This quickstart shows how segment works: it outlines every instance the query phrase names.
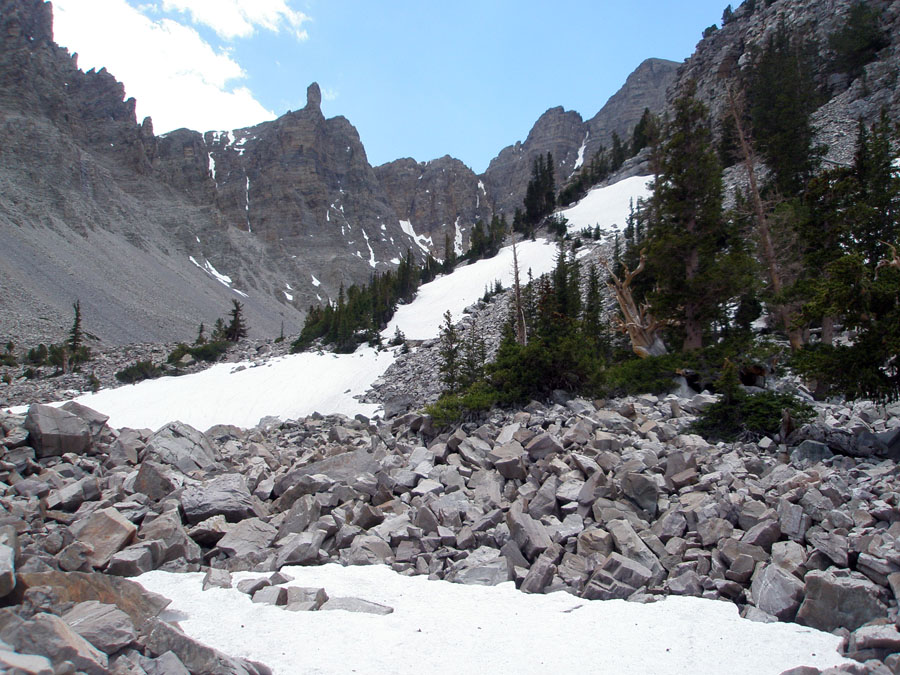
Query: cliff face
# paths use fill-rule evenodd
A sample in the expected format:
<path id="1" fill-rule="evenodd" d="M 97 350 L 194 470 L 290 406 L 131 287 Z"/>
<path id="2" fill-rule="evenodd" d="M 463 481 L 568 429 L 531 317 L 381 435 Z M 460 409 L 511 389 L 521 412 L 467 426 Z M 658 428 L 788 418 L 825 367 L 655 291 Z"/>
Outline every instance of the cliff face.
<path id="1" fill-rule="evenodd" d="M 844 26 L 855 0 L 779 0 L 773 3 L 755 2 L 752 12 L 746 3 L 737 8 L 731 21 L 699 42 L 695 52 L 678 71 L 676 81 L 669 91 L 670 102 L 693 80 L 697 86 L 697 96 L 708 106 L 714 124 L 719 125 L 728 112 L 728 86 L 739 91 L 741 74 L 746 74 L 753 64 L 755 52 L 763 48 L 781 24 L 795 37 L 812 46 L 811 63 L 815 82 L 826 101 L 812 116 L 818 130 L 817 142 L 830 146 L 825 161 L 844 163 L 852 160 L 858 119 L 870 123 L 875 121 L 884 106 L 893 120 L 900 118 L 900 89 L 897 85 L 897 74 L 900 70 L 900 4 L 894 0 L 871 0 L 865 4 L 880 14 L 880 27 L 889 43 L 865 69 L 864 74 L 856 79 L 831 67 L 834 55 L 827 37 Z"/>
<path id="2" fill-rule="evenodd" d="M 538 120 L 525 142 L 503 150 L 482 177 L 451 156 L 424 163 L 406 159 L 371 168 L 355 128 L 345 118 L 324 119 L 318 85 L 309 86 L 307 107 L 259 125 L 239 130 L 198 132 L 182 129 L 157 137 L 149 118 L 137 124 L 134 99 L 125 99 L 125 88 L 105 69 L 83 73 L 74 57 L 53 42 L 51 5 L 41 0 L 0 0 L 0 107 L 4 142 L 0 149 L 0 293 L 11 300 L 0 329 L 15 340 L 54 339 L 66 327 L 72 301 L 79 299 L 91 330 L 105 340 L 120 342 L 190 338 L 201 321 L 209 323 L 227 311 L 231 298 L 244 302 L 251 330 L 270 335 L 298 330 L 306 306 L 336 297 L 339 285 L 366 281 L 373 272 L 391 268 L 411 249 L 421 260 L 428 252 L 443 259 L 448 238 L 458 253 L 467 250 L 471 225 L 500 211 L 510 215 L 523 200 L 534 157 L 552 152 L 560 187 L 596 142 L 607 144 L 614 128 L 625 138 L 647 104 L 652 110 L 665 85 L 666 64 L 642 65 L 599 114 L 586 123 L 578 113 L 552 108 Z"/>
<path id="3" fill-rule="evenodd" d="M 445 156 L 436 160 L 419 163 L 412 159 L 402 159 L 377 167 L 375 171 L 380 183 L 388 194 L 392 207 L 401 220 L 408 222 L 418 237 L 420 244 L 428 247 L 438 259 L 446 256 L 446 237 L 450 238 L 451 244 L 458 254 L 467 251 L 471 226 L 479 220 L 489 221 L 493 212 L 483 181 L 468 167 L 455 158 Z"/>

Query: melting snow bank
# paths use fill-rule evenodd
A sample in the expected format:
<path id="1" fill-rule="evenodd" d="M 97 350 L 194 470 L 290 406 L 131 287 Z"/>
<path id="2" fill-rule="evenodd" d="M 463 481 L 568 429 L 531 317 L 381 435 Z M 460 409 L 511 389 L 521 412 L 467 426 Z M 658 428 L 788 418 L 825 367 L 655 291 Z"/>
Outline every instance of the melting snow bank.
<path id="1" fill-rule="evenodd" d="M 114 428 L 124 427 L 156 429 L 169 422 L 179 420 L 198 429 L 206 429 L 216 424 L 230 424 L 244 428 L 254 427 L 265 415 L 295 420 L 312 412 L 373 415 L 379 406 L 361 403 L 352 397 L 365 393 L 373 381 L 382 375 L 395 358 L 392 351 L 379 352 L 367 347 L 363 347 L 348 355 L 301 353 L 270 360 L 258 365 L 251 362 L 217 364 L 202 372 L 178 377 L 164 377 L 77 397 L 76 401 L 110 416 L 109 425 Z"/>
<path id="2" fill-rule="evenodd" d="M 560 212 L 568 221 L 568 231 L 574 234 L 587 227 L 599 225 L 601 230 L 609 230 L 616 224 L 620 229 L 625 227 L 632 200 L 636 204 L 638 198 L 648 198 L 651 194 L 652 177 L 636 176 L 624 179 L 612 185 L 593 189 L 577 204 Z"/>
<path id="3" fill-rule="evenodd" d="M 492 286 L 495 279 L 499 279 L 506 289 L 513 284 L 513 263 L 512 246 L 502 248 L 495 257 L 456 268 L 452 274 L 440 277 L 420 287 L 414 303 L 399 307 L 382 335 L 387 338 L 393 337 L 397 326 L 408 339 L 429 339 L 438 336 L 444 313 L 449 309 L 456 323 L 464 309 L 484 296 L 485 285 Z M 520 271 L 520 283 L 527 283 L 527 270 L 531 269 L 535 278 L 554 269 L 557 245 L 544 240 L 522 242 L 517 245 L 517 254 Z"/>
<path id="4" fill-rule="evenodd" d="M 836 653 L 841 638 L 794 624 L 778 623 L 766 624 L 740 619 L 736 607 L 726 602 L 679 596 L 646 605 L 621 601 L 589 601 L 561 592 L 545 595 L 527 595 L 516 590 L 510 581 L 494 587 L 469 586 L 400 575 L 383 566 L 347 567 L 331 564 L 318 567 L 285 567 L 282 571 L 296 578 L 288 586 L 322 586 L 331 597 L 352 596 L 394 607 L 394 613 L 384 616 L 337 611 L 291 612 L 272 606 L 252 603 L 250 597 L 234 589 L 201 590 L 202 573 L 180 574 L 153 571 L 136 578 L 146 589 L 173 599 L 169 609 L 187 634 L 232 656 L 263 662 L 277 673 L 456 673 L 476 669 L 481 672 L 522 674 L 555 672 L 703 674 L 728 672 L 732 675 L 776 674 L 801 664 L 823 669 L 847 662 Z M 259 574 L 240 573 L 234 579 L 263 577 Z"/>

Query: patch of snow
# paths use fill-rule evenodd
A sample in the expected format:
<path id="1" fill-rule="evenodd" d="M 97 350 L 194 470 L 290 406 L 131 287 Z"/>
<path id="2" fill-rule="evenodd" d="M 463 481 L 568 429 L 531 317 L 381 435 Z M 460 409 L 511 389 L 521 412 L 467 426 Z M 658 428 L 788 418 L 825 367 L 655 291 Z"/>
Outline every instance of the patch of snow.
<path id="1" fill-rule="evenodd" d="M 289 283 L 285 282 L 285 286 L 288 291 L 293 290 L 291 285 Z"/>
<path id="2" fill-rule="evenodd" d="M 374 252 L 370 243 L 369 238 L 365 230 L 362 230 L 362 234 L 365 240 L 369 250 L 370 254 L 369 264 L 373 269 L 377 267 L 377 263 Z"/>
<path id="3" fill-rule="evenodd" d="M 581 146 L 579 149 L 575 164 L 573 168 L 572 175 L 583 165 L 586 146 L 589 136 L 590 131 L 587 131 L 585 137 Z"/>
<path id="4" fill-rule="evenodd" d="M 197 242 L 197 243 L 201 243 L 201 242 L 198 236 L 196 235 L 195 234 L 195 238 Z"/>
<path id="5" fill-rule="evenodd" d="M 557 672 L 652 673 L 687 675 L 778 673 L 802 664 L 824 670 L 848 662 L 837 653 L 840 637 L 791 623 L 760 623 L 740 618 L 734 603 L 674 595 L 654 603 L 584 600 L 567 593 L 527 594 L 517 591 L 511 581 L 493 587 L 456 584 L 421 576 L 404 576 L 383 565 L 348 566 L 329 564 L 320 566 L 287 566 L 282 571 L 294 578 L 286 586 L 321 587 L 332 597 L 355 597 L 393 607 L 393 613 L 383 616 L 342 611 L 286 612 L 281 608 L 255 602 L 235 588 L 201 590 L 203 573 L 148 572 L 134 579 L 146 589 L 173 600 L 167 609 L 184 616 L 178 624 L 190 636 L 229 655 L 262 662 L 279 675 L 294 673 L 348 673 L 447 674 L 476 669 L 480 672 L 531 675 Z M 261 573 L 237 572 L 233 581 L 265 577 Z"/>
<path id="6" fill-rule="evenodd" d="M 221 283 L 236 293 L 244 297 L 249 297 L 248 294 L 233 287 L 232 284 L 232 279 L 227 275 L 219 273 L 207 259 L 204 259 L 204 263 L 202 266 L 193 256 L 189 256 L 189 260 L 196 266 Z"/>
<path id="7" fill-rule="evenodd" d="M 387 229 L 385 224 L 383 222 L 381 225 L 381 229 L 382 231 L 386 231 Z"/>
<path id="8" fill-rule="evenodd" d="M 393 264 L 398 265 L 402 262 L 401 261 L 399 258 L 395 257 L 391 259 L 390 258 L 390 262 Z"/>
<path id="9" fill-rule="evenodd" d="M 211 176 L 215 184 L 217 185 L 216 165 L 215 160 L 211 152 L 208 152 L 208 169 Z"/>
<path id="10" fill-rule="evenodd" d="M 464 253 L 463 246 L 463 234 L 459 224 L 460 217 L 457 217 L 455 224 L 454 249 L 456 255 L 461 255 Z"/>
<path id="11" fill-rule="evenodd" d="M 312 283 L 315 287 L 319 287 L 321 284 L 320 280 L 319 280 L 315 277 L 316 276 L 311 274 L 312 279 Z"/>
<path id="12" fill-rule="evenodd" d="M 245 197 L 245 202 L 246 220 L 247 228 L 248 232 L 252 232 L 250 221 L 250 180 L 249 176 L 246 176 Z"/>
<path id="13" fill-rule="evenodd" d="M 484 295 L 484 285 L 498 278 L 506 289 L 513 284 L 512 246 L 502 248 L 497 256 L 457 268 L 449 275 L 441 276 L 419 288 L 417 298 L 413 303 L 399 307 L 382 335 L 389 340 L 398 327 L 408 339 L 429 339 L 438 335 L 444 312 L 448 310 L 458 319 L 464 308 L 474 303 Z M 524 283 L 529 267 L 535 278 L 554 269 L 557 245 L 544 240 L 519 242 L 517 249 L 520 272 L 520 281 Z"/>
<path id="14" fill-rule="evenodd" d="M 432 238 L 420 235 L 417 235 L 410 221 L 408 220 L 400 220 L 399 223 L 402 231 L 406 234 L 426 253 L 430 251 L 430 247 L 432 244 Z"/>
<path id="15" fill-rule="evenodd" d="M 289 302 L 293 301 L 293 295 L 286 291 L 282 291 L 285 297 Z"/>
<path id="16" fill-rule="evenodd" d="M 365 392 L 373 381 L 382 375 L 395 357 L 390 351 L 378 352 L 364 345 L 351 355 L 301 353 L 273 359 L 258 367 L 251 361 L 240 363 L 219 363 L 201 372 L 177 377 L 164 377 L 81 396 L 75 400 L 110 416 L 109 425 L 114 428 L 128 427 L 156 429 L 176 419 L 203 431 L 216 424 L 231 424 L 246 428 L 256 425 L 262 417 L 272 415 L 284 419 L 295 419 L 315 412 L 373 416 L 378 408 L 377 404 L 364 404 L 352 398 Z"/>
<path id="17" fill-rule="evenodd" d="M 617 224 L 624 225 L 629 214 L 631 202 L 636 203 L 639 198 L 648 198 L 651 194 L 652 177 L 636 176 L 624 179 L 610 186 L 594 188 L 574 206 L 557 212 L 568 220 L 568 232 L 574 234 L 587 227 L 600 226 L 601 230 L 606 230 Z"/>

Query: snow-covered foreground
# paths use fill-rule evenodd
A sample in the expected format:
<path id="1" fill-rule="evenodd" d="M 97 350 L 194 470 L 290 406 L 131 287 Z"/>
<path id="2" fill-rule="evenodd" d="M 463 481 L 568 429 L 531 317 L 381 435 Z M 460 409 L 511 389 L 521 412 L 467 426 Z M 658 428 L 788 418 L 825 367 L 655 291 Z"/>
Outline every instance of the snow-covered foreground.
<path id="1" fill-rule="evenodd" d="M 546 595 L 528 595 L 516 591 L 511 581 L 495 587 L 467 586 L 400 575 L 383 566 L 347 567 L 332 564 L 318 567 L 287 567 L 282 570 L 296 579 L 288 585 L 324 587 L 331 597 L 351 596 L 391 606 L 396 611 L 384 616 L 337 611 L 289 612 L 271 606 L 252 603 L 250 597 L 234 589 L 201 590 L 202 574 L 175 574 L 153 571 L 135 579 L 147 589 L 174 600 L 169 607 L 186 633 L 230 655 L 260 661 L 280 675 L 295 673 L 441 673 L 478 672 L 528 674 L 553 672 L 686 674 L 774 675 L 801 664 L 823 669 L 844 662 L 837 652 L 839 637 L 793 624 L 763 624 L 740 619 L 735 606 L 725 602 L 678 596 L 647 605 L 622 601 L 587 601 L 562 592 Z M 236 580 L 264 575 L 244 573 L 234 575 Z"/>
<path id="2" fill-rule="evenodd" d="M 254 427 L 265 415 L 294 420 L 313 412 L 373 415 L 378 406 L 358 402 L 352 396 L 364 393 L 375 379 L 381 376 L 395 358 L 391 351 L 378 352 L 363 346 L 356 353 L 349 355 L 302 353 L 271 360 L 257 367 L 250 363 L 218 364 L 199 373 L 177 377 L 166 377 L 81 396 L 74 400 L 110 416 L 109 426 L 157 429 L 170 421 L 179 420 L 201 430 L 217 424 L 230 424 L 244 428 Z"/>
<path id="3" fill-rule="evenodd" d="M 458 321 L 463 310 L 483 296 L 486 286 L 493 286 L 494 280 L 500 280 L 505 289 L 513 284 L 513 259 L 512 246 L 502 248 L 495 257 L 457 268 L 452 274 L 440 277 L 429 283 L 421 286 L 414 302 L 398 308 L 393 318 L 382 334 L 386 338 L 392 337 L 398 326 L 408 339 L 427 339 L 438 336 L 444 312 L 450 310 L 454 321 Z M 516 246 L 521 282 L 526 282 L 529 268 L 535 278 L 553 269 L 557 250 L 556 244 L 544 240 L 522 242 Z"/>
<path id="4" fill-rule="evenodd" d="M 632 201 L 636 207 L 638 198 L 650 197 L 652 177 L 637 176 L 624 179 L 612 185 L 593 189 L 577 204 L 559 213 L 568 219 L 568 231 L 574 234 L 587 227 L 593 228 L 596 224 L 605 232 L 617 225 L 619 229 L 624 229 Z"/>

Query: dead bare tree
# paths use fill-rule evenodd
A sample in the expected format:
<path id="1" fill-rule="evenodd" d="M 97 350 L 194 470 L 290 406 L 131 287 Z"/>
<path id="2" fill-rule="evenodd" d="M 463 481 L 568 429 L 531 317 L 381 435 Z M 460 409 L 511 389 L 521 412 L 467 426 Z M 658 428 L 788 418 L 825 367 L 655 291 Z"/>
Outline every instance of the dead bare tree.
<path id="1" fill-rule="evenodd" d="M 885 267 L 894 267 L 900 270 L 900 255 L 898 255 L 898 250 L 896 246 L 880 240 L 879 241 L 889 247 L 891 251 L 892 257 L 890 260 L 886 259 L 879 261 L 876 267 L 876 276 L 879 269 Z"/>
<path id="2" fill-rule="evenodd" d="M 765 206 L 761 196 L 756 178 L 756 157 L 748 135 L 743 124 L 743 108 L 741 100 L 735 96 L 733 89 L 729 86 L 727 88 L 730 112 L 734 121 L 743 161 L 748 178 L 750 197 L 756 223 L 756 231 L 760 246 L 761 255 L 766 266 L 771 288 L 776 297 L 781 295 L 783 284 L 771 232 L 768 225 Z M 800 349 L 803 342 L 801 332 L 792 326 L 791 309 L 782 303 L 775 307 L 775 315 L 788 334 L 792 350 Z"/>
<path id="3" fill-rule="evenodd" d="M 641 252 L 639 264 L 632 272 L 624 265 L 624 273 L 621 279 L 614 273 L 606 260 L 601 261 L 610 276 L 606 284 L 614 293 L 623 317 L 618 319 L 617 326 L 619 330 L 628 334 L 634 352 L 640 357 L 659 356 L 667 353 L 666 347 L 658 333 L 660 324 L 651 316 L 649 304 L 638 305 L 633 296 L 631 285 L 634 278 L 645 269 L 646 256 Z"/>
<path id="4" fill-rule="evenodd" d="M 514 309 L 516 318 L 516 340 L 519 345 L 524 346 L 527 344 L 527 338 L 523 306 L 521 296 L 519 270 L 517 256 L 517 249 L 515 243 L 513 243 L 512 250 L 513 254 L 514 276 L 514 301 L 515 305 Z"/>

